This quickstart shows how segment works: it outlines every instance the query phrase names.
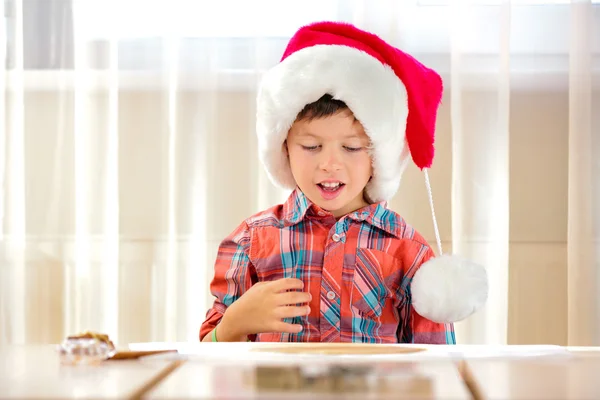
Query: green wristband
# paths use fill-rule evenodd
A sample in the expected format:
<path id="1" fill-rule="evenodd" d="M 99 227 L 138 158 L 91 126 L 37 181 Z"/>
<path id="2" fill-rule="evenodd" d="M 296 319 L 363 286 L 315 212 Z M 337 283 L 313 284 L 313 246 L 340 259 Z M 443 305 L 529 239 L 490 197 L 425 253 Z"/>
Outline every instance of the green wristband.
<path id="1" fill-rule="evenodd" d="M 216 333 L 217 328 L 215 327 L 211 333 L 211 341 L 214 342 L 218 342 L 217 338 Z M 247 337 L 247 342 L 251 342 L 252 341 L 248 338 Z"/>

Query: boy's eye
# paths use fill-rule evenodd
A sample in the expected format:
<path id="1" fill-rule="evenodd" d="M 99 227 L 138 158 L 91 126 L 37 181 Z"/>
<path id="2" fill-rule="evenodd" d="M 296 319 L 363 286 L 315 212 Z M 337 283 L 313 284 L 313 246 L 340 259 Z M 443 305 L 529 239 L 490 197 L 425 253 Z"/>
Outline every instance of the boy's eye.
<path id="1" fill-rule="evenodd" d="M 309 151 L 313 151 L 317 149 L 320 146 L 307 146 L 301 145 L 301 147 L 305 150 Z"/>
<path id="2" fill-rule="evenodd" d="M 344 146 L 344 149 L 350 152 L 355 152 L 359 151 L 363 149 L 362 147 L 354 147 Z"/>

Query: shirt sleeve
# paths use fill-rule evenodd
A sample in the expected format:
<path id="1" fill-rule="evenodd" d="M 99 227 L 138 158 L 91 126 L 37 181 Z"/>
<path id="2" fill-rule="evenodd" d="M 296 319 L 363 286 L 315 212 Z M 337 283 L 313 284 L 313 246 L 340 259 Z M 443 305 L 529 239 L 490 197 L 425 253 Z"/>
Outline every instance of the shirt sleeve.
<path id="1" fill-rule="evenodd" d="M 403 335 L 403 342 L 422 344 L 456 344 L 454 326 L 452 323 L 440 323 L 434 322 L 422 316 L 416 312 L 413 306 L 409 302 L 408 307 L 408 320 L 405 324 L 405 329 Z M 403 278 L 402 287 L 410 288 L 410 282 L 412 278 L 421 265 L 435 256 L 430 246 L 420 243 L 414 242 L 420 248 L 413 255 L 412 266 Z"/>
<path id="2" fill-rule="evenodd" d="M 210 285 L 210 292 L 215 298 L 212 307 L 207 311 L 205 319 L 201 326 L 199 336 L 200 341 L 216 327 L 221 320 L 227 308 L 244 294 L 257 280 L 255 269 L 250 260 L 249 256 L 251 239 L 250 230 L 247 224 L 243 223 L 236 228 L 233 232 L 220 243 L 214 267 L 214 275 Z"/>

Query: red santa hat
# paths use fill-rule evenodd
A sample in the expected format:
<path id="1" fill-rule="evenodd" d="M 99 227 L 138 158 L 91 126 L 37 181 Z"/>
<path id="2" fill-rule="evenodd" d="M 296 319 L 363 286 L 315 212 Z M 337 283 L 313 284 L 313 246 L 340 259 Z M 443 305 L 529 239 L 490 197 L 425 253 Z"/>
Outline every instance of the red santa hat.
<path id="1" fill-rule="evenodd" d="M 344 102 L 362 124 L 372 143 L 373 175 L 366 188 L 368 198 L 375 202 L 390 199 L 398 190 L 402 174 L 411 158 L 417 167 L 424 170 L 428 192 L 432 194 L 426 170 L 431 166 L 434 155 L 434 136 L 437 112 L 442 97 L 443 85 L 439 75 L 409 55 L 390 45 L 377 36 L 346 23 L 332 22 L 319 22 L 300 28 L 290 40 L 280 62 L 263 76 L 257 99 L 257 128 L 259 155 L 270 179 L 281 188 L 294 189 L 296 185 L 283 145 L 288 133 L 298 114 L 307 104 L 314 102 L 326 94 Z M 411 286 L 413 308 L 421 315 L 437 322 L 453 322 L 466 318 L 482 306 L 487 298 L 487 276 L 484 268 L 456 256 L 442 255 L 431 195 L 430 201 L 440 256 L 424 263 L 414 277 Z"/>

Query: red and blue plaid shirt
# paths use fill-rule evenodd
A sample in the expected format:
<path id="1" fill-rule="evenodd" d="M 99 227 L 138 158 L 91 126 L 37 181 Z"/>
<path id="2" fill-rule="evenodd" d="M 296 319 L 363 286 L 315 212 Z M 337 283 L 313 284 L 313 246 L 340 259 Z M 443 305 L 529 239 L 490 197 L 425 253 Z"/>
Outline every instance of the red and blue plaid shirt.
<path id="1" fill-rule="evenodd" d="M 216 327 L 227 307 L 245 293 L 254 283 L 292 277 L 304 281 L 304 290 L 311 292 L 310 315 L 284 320 L 303 324 L 303 330 L 298 334 L 278 333 L 260 333 L 253 339 L 257 341 L 286 342 L 347 342 L 456 344 L 453 324 L 434 323 L 416 313 L 411 304 L 410 282 L 417 269 L 434 254 L 425 240 L 396 213 L 387 208 L 385 202 L 369 205 L 338 219 L 312 202 L 297 188 L 284 204 L 273 207 L 248 218 L 221 243 L 216 260 L 214 276 L 210 286 L 211 292 L 216 298 L 200 330 L 200 340 Z"/>

